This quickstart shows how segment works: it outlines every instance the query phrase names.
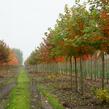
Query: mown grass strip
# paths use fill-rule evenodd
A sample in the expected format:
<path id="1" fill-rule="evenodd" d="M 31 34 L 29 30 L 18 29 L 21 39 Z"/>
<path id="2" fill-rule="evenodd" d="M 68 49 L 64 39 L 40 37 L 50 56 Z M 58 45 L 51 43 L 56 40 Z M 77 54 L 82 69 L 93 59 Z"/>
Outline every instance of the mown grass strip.
<path id="1" fill-rule="evenodd" d="M 6 109 L 30 109 L 30 98 L 29 85 L 29 81 L 30 81 L 25 71 L 21 71 L 17 79 L 17 85 L 12 91 L 9 98 L 9 103 L 7 105 Z"/>
<path id="2" fill-rule="evenodd" d="M 50 103 L 53 108 L 54 109 L 65 109 L 60 103 L 57 97 L 52 94 L 50 94 L 48 90 L 42 85 L 38 85 L 37 88 L 38 86 L 39 93 L 40 91 L 42 95 L 47 98 L 48 102 Z"/>

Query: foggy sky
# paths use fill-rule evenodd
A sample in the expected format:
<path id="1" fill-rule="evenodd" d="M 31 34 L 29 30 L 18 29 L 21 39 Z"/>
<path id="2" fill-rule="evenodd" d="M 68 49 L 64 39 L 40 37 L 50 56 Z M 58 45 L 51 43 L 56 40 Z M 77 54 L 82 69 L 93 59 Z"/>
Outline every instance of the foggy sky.
<path id="1" fill-rule="evenodd" d="M 44 32 L 46 32 L 49 26 L 50 27 L 54 27 L 52 26 L 56 23 L 56 19 L 57 19 L 60 12 L 63 12 L 65 4 L 70 4 L 68 5 L 72 6 L 74 2 L 74 0 L 0 0 L 0 40 L 4 40 L 11 48 L 18 48 L 22 50 L 24 55 L 24 59 L 26 59 L 32 51 L 33 50 L 37 47 L 42 40 L 43 35 L 44 37 Z"/>

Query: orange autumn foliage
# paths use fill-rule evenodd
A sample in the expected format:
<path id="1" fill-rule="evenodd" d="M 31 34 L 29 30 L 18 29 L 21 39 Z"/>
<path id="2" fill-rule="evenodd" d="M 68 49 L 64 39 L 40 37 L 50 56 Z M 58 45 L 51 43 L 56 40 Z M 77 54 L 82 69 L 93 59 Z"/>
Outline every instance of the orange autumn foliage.
<path id="1" fill-rule="evenodd" d="M 100 27 L 103 32 L 105 35 L 105 36 L 109 38 L 108 34 L 109 36 L 109 12 L 106 11 L 102 11 L 101 13 L 101 17 L 100 15 L 102 22 L 102 23 L 101 27 Z"/>
<path id="2" fill-rule="evenodd" d="M 57 62 L 64 62 L 65 61 L 64 57 L 58 57 L 54 60 Z"/>
<path id="3" fill-rule="evenodd" d="M 10 49 L 9 61 L 7 64 L 10 65 L 18 65 L 19 63 L 15 53 L 11 50 Z"/>

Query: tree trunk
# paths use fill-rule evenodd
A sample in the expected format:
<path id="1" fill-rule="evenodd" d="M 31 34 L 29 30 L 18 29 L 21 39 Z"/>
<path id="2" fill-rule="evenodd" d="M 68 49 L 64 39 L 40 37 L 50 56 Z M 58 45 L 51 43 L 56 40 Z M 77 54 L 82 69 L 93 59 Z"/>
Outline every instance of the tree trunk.
<path id="1" fill-rule="evenodd" d="M 78 77 L 77 66 L 77 62 L 76 57 L 74 57 L 75 67 L 75 89 L 77 93 L 78 91 Z"/>
<path id="2" fill-rule="evenodd" d="M 97 60 L 94 60 L 95 71 L 94 74 L 94 79 L 96 82 L 96 78 L 97 70 Z"/>
<path id="3" fill-rule="evenodd" d="M 80 83 L 81 87 L 80 85 L 81 93 L 83 96 L 83 81 L 84 83 L 83 79 L 83 75 L 82 62 L 82 57 L 80 55 Z"/>
<path id="4" fill-rule="evenodd" d="M 93 62 L 92 57 L 91 55 L 91 81 L 93 78 L 92 70 L 93 71 L 92 69 L 93 67 Z"/>
<path id="5" fill-rule="evenodd" d="M 70 57 L 70 70 L 71 82 L 71 91 L 73 88 L 73 82 L 72 84 L 73 80 L 72 73 L 73 73 L 72 70 L 73 72 L 72 67 L 72 57 Z"/>
<path id="6" fill-rule="evenodd" d="M 72 74 L 73 72 L 72 67 L 73 69 L 72 61 L 72 57 L 71 55 L 69 62 L 70 60 L 70 71 L 71 83 L 71 93 L 73 88 L 73 82 L 72 84 L 73 80 Z M 72 104 L 72 92 L 71 95 L 70 101 Z M 71 108 L 72 109 L 73 109 L 72 105 Z"/>
<path id="7" fill-rule="evenodd" d="M 105 83 L 104 78 L 105 80 L 105 66 L 104 57 L 104 53 L 103 51 L 102 58 L 102 89 L 104 89 L 104 85 Z"/>

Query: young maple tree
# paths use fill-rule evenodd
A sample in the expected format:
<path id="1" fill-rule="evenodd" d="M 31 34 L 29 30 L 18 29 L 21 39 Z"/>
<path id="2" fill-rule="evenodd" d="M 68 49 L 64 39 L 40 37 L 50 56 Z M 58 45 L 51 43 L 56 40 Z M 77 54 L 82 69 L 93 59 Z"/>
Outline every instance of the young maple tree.
<path id="1" fill-rule="evenodd" d="M 92 0 L 88 3 L 91 4 L 90 9 L 91 17 L 90 21 L 94 21 L 93 22 L 94 25 L 90 25 L 89 30 L 91 32 L 87 33 L 92 37 L 89 37 L 90 43 L 90 45 L 94 47 L 96 50 L 100 50 L 101 51 L 102 65 L 102 82 L 101 86 L 102 84 L 102 89 L 104 89 L 104 85 L 105 71 L 105 61 L 104 63 L 105 59 L 104 61 L 105 58 L 104 57 L 107 52 L 108 54 L 109 40 L 109 10 L 108 6 L 109 2 L 108 0 Z"/>

